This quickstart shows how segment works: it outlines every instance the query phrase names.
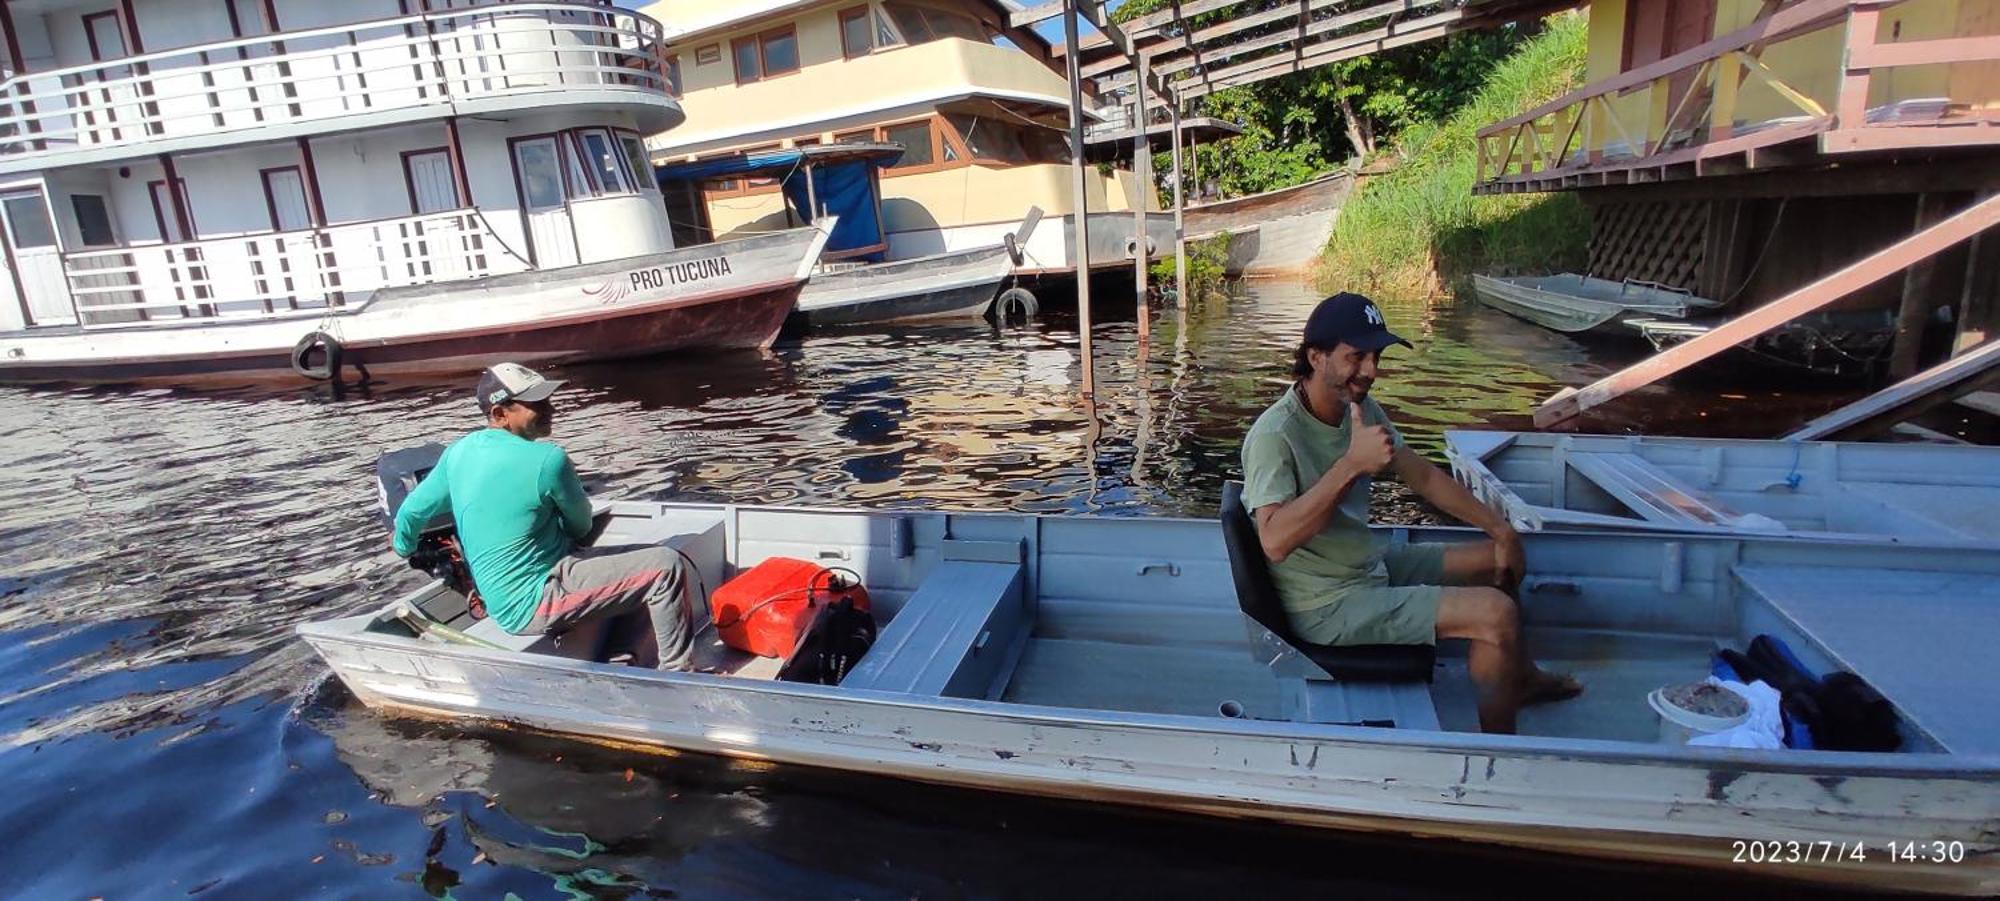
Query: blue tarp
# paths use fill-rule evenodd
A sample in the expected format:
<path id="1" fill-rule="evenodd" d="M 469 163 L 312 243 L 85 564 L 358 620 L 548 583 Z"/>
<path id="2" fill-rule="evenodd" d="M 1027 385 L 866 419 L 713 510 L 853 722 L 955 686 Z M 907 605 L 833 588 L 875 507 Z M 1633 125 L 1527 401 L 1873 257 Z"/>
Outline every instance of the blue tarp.
<path id="1" fill-rule="evenodd" d="M 698 181 L 734 176 L 783 178 L 782 190 L 793 213 L 808 224 L 815 218 L 808 206 L 805 178 L 807 155 L 813 156 L 813 188 L 821 209 L 839 218 L 825 250 L 829 255 L 883 243 L 874 167 L 892 165 L 901 157 L 901 147 L 870 149 L 828 146 L 757 151 L 715 159 L 655 167 L 658 182 L 689 180 Z"/>

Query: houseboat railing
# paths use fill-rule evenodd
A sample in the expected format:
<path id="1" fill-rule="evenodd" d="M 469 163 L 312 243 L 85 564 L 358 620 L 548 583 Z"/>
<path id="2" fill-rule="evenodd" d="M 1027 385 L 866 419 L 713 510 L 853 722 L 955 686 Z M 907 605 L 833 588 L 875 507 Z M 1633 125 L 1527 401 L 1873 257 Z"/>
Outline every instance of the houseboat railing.
<path id="1" fill-rule="evenodd" d="M 1905 66 L 2000 60 L 2000 35 L 1876 43 L 1881 12 L 1910 0 L 1805 0 L 1705 44 L 1595 84 L 1477 132 L 1477 186 L 1485 190 L 1578 177 L 1595 172 L 1702 163 L 1816 135 L 1824 152 L 2000 142 L 2000 134 L 1986 115 L 1962 115 L 1947 102 L 1924 98 L 1870 106 L 1870 92 L 1876 71 Z M 1842 71 L 1833 92 L 1808 90 L 1789 82 L 1762 61 L 1767 48 L 1840 30 L 1845 61 L 1831 54 L 1828 63 Z M 1752 122 L 1739 101 L 1746 85 L 1761 85 L 1776 99 Z"/>
<path id="2" fill-rule="evenodd" d="M 338 225 L 326 228 L 263 233 L 198 241 L 65 253 L 62 260 L 79 322 L 86 327 L 153 323 L 185 325 L 188 319 L 237 319 L 292 315 L 299 311 L 332 310 L 362 303 L 380 289 L 519 272 L 532 267 L 500 238 L 477 207 L 437 213 Z"/>
<path id="3" fill-rule="evenodd" d="M 203 44 L 48 71 L 21 74 L 0 84 L 0 157 L 130 144 L 470 101 L 584 88 L 636 91 L 655 96 L 669 94 L 664 34 L 658 21 L 626 10 L 584 2 L 524 2 L 478 6 Z"/>

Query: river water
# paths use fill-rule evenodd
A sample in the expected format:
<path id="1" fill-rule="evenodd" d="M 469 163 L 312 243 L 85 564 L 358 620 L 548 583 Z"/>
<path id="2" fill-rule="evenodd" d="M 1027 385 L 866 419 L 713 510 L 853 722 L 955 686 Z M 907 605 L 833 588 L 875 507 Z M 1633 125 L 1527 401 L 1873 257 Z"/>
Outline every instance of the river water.
<path id="1" fill-rule="evenodd" d="M 1403 843 L 959 792 L 851 775 L 612 750 L 517 732 L 381 717 L 356 704 L 291 632 L 297 622 L 357 613 L 421 582 L 388 552 L 370 481 L 374 456 L 390 448 L 453 437 L 477 424 L 468 384 L 386 383 L 352 392 L 286 385 L 195 392 L 131 387 L 0 389 L 0 835 L 0 897 L 580 897 L 1014 897 L 1052 894 L 1206 896 L 1273 891 L 1459 898 L 1578 885 L 1619 896 L 1674 897 L 1740 890 L 1736 884 L 1431 843 Z M 1315 298 L 1297 285 L 1261 284 L 1235 297 L 1157 313 L 1152 342 L 1140 346 L 1128 304 L 1098 328 L 1095 410 L 1079 400 L 1075 318 L 1052 315 L 1030 327 L 868 329 L 820 334 L 771 352 L 568 368 L 556 430 L 595 493 L 608 496 L 1131 515 L 1211 515 L 1247 424 L 1282 388 L 1292 343 Z M 1385 303 L 1391 324 L 1418 348 L 1391 351 L 1377 394 L 1416 447 L 1437 456 L 1445 427 L 1527 428 L 1534 402 L 1634 359 L 1633 348 L 1591 348 L 1466 303 Z M 1742 391 L 1723 383 L 1648 390 L 1589 428 L 1766 436 L 1835 404 L 1844 392 Z M 1392 497 L 1377 504 L 1383 518 L 1425 519 L 1424 509 Z"/>

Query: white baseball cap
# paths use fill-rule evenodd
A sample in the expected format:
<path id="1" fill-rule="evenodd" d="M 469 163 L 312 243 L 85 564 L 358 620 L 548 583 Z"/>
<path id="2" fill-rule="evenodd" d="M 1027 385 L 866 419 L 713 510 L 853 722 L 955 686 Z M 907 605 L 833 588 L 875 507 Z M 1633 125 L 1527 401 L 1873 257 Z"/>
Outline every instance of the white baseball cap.
<path id="1" fill-rule="evenodd" d="M 515 363 L 508 362 L 495 365 L 483 371 L 476 390 L 476 397 L 482 412 L 490 412 L 493 407 L 508 402 L 534 402 L 548 399 L 565 381 L 546 379 L 537 372 Z"/>

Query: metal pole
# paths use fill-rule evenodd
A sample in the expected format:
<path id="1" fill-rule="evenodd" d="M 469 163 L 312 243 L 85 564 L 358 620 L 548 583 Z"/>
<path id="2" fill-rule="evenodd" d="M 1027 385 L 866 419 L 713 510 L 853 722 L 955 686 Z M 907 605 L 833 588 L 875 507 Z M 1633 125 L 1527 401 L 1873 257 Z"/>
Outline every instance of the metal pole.
<path id="1" fill-rule="evenodd" d="M 1063 0 L 1066 58 L 1070 95 L 1070 144 L 1074 216 L 1073 243 L 1073 260 L 1076 270 L 1080 342 L 1082 390 L 1087 397 L 1094 395 L 1093 361 L 1086 168 L 1081 80 L 1079 74 L 1079 49 L 1076 0 Z"/>
<path id="2" fill-rule="evenodd" d="M 1148 121 L 1146 100 L 1150 61 L 1149 54 L 1140 54 L 1136 64 L 1137 78 L 1134 94 L 1136 201 L 1134 208 L 1134 258 L 1138 336 L 1142 347 L 1149 341 L 1151 328 L 1148 295 L 1149 236 L 1147 227 L 1149 201 L 1155 193 L 1152 177 L 1150 141 L 1147 132 Z"/>
<path id="3" fill-rule="evenodd" d="M 1172 165 L 1176 274 L 1176 303 L 1184 306 L 1187 302 L 1186 263 L 1186 249 L 1184 220 L 1182 140 L 1180 118 L 1180 104 L 1177 98 L 1170 103 L 1172 133 Z"/>
<path id="4" fill-rule="evenodd" d="M 804 168 L 807 201 L 808 224 L 816 221 L 822 213 L 817 201 L 813 164 L 808 163 Z"/>

